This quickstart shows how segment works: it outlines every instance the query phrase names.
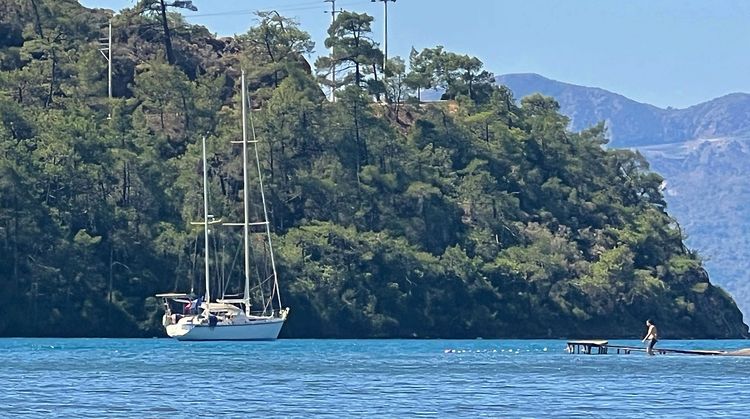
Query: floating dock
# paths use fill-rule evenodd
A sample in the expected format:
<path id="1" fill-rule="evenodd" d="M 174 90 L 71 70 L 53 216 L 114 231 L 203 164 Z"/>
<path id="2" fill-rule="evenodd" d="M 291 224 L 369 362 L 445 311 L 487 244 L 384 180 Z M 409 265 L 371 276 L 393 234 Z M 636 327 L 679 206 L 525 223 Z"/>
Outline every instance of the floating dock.
<path id="1" fill-rule="evenodd" d="M 598 354 L 606 354 L 608 351 L 609 345 L 608 341 L 604 340 L 574 340 L 567 342 L 567 352 L 572 354 L 577 353 L 592 354 L 592 350 L 595 349 Z"/>
<path id="2" fill-rule="evenodd" d="M 608 354 L 610 349 L 616 350 L 616 354 L 629 354 L 632 352 L 646 352 L 646 348 L 634 346 L 610 344 L 607 340 L 572 340 L 567 342 L 567 352 L 574 354 L 594 354 Z M 701 350 L 671 349 L 658 347 L 653 349 L 654 353 L 663 354 L 709 355 L 712 356 L 750 356 L 750 349 L 744 349 L 732 351 L 716 350 Z"/>

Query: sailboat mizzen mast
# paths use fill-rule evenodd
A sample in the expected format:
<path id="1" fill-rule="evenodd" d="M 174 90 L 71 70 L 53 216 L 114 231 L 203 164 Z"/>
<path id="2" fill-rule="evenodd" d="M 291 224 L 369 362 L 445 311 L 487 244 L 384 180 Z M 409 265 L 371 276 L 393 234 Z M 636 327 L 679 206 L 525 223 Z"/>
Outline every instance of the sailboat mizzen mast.
<path id="1" fill-rule="evenodd" d="M 210 303 L 210 286 L 209 263 L 209 239 L 208 204 L 208 182 L 207 169 L 206 146 L 206 139 L 204 135 L 202 139 L 203 175 L 203 184 L 204 192 L 203 190 L 204 222 L 204 242 L 205 248 L 204 252 L 205 256 L 205 292 L 206 312 L 209 313 Z"/>
<path id="2" fill-rule="evenodd" d="M 247 161 L 247 140 L 246 117 L 245 94 L 246 94 L 245 73 L 243 68 L 241 75 L 241 86 L 242 90 L 241 94 L 242 106 L 242 130 L 243 140 L 242 149 L 243 171 L 243 195 L 244 217 L 243 235 L 244 245 L 244 268 L 245 278 L 244 289 L 245 311 L 248 316 L 250 313 L 250 265 L 249 242 L 249 199 L 248 184 Z"/>

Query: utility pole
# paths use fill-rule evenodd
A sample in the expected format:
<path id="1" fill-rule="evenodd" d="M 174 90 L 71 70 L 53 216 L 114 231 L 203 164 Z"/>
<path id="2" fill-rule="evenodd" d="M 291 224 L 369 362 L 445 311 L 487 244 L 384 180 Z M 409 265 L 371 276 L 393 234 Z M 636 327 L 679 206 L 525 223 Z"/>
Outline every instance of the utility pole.
<path id="1" fill-rule="evenodd" d="M 112 100 L 112 21 L 110 18 L 108 25 L 108 34 L 107 38 L 100 38 L 99 46 L 100 46 L 99 50 L 100 52 L 108 62 L 108 98 Z"/>
<path id="2" fill-rule="evenodd" d="M 336 78 L 335 79 L 336 69 L 335 63 L 333 60 L 333 47 L 331 47 L 330 54 L 332 63 L 331 72 L 331 79 L 332 83 L 331 90 L 331 102 L 335 102 Z M 324 0 L 324 2 L 331 2 L 331 11 L 324 11 L 324 13 L 330 13 L 332 17 L 332 25 L 335 21 L 335 17 L 336 13 L 341 13 L 342 9 L 336 10 L 335 4 L 336 0 Z"/>
<path id="3" fill-rule="evenodd" d="M 371 0 L 371 2 L 376 2 L 380 1 L 384 3 L 384 61 L 383 63 L 384 69 L 388 59 L 388 6 L 387 8 L 388 2 L 394 2 L 397 0 Z"/>

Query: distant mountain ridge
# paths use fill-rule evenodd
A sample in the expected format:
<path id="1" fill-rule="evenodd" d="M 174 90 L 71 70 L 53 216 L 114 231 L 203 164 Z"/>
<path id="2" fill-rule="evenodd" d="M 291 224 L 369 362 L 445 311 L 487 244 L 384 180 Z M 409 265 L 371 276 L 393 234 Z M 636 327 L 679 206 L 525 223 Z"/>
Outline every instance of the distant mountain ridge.
<path id="1" fill-rule="evenodd" d="M 687 237 L 687 244 L 700 252 L 712 280 L 731 293 L 743 313 L 750 316 L 750 204 L 750 135 L 750 94 L 734 93 L 683 109 L 665 109 L 635 101 L 607 90 L 554 81 L 535 74 L 508 74 L 496 77 L 497 82 L 508 86 L 518 99 L 537 92 L 555 98 L 561 106 L 561 112 L 571 118 L 571 130 L 579 131 L 605 120 L 609 130 L 610 147 L 636 148 L 647 158 L 652 168 L 666 179 L 665 195 L 669 213 L 677 219 Z"/>
<path id="2" fill-rule="evenodd" d="M 638 102 L 616 93 L 599 88 L 576 85 L 552 80 L 534 73 L 521 73 L 497 76 L 495 81 L 509 87 L 518 98 L 537 92 L 555 98 L 561 106 L 561 111 L 572 119 L 571 129 L 576 130 L 584 129 L 602 121 L 606 122 L 610 132 L 610 147 L 632 147 L 679 142 L 700 138 L 734 137 L 750 135 L 750 94 L 742 93 L 733 93 L 683 109 L 664 109 L 648 104 Z"/>
<path id="3" fill-rule="evenodd" d="M 698 249 L 712 280 L 730 292 L 742 311 L 750 316 L 750 232 L 750 205 L 746 205 L 750 197 L 750 137 L 729 137 L 717 139 L 699 139 L 686 142 L 644 147 L 638 149 L 649 161 L 653 169 L 659 172 L 666 180 L 665 196 L 669 213 L 676 217 L 687 234 L 687 245 Z"/>

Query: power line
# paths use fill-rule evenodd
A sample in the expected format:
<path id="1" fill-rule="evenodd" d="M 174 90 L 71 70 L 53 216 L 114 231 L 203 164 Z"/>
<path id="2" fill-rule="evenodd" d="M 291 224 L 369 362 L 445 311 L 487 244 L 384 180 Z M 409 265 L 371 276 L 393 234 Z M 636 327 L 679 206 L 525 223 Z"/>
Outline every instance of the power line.
<path id="1" fill-rule="evenodd" d="M 371 2 L 376 2 L 381 1 L 384 5 L 384 59 L 383 64 L 385 68 L 387 62 L 388 54 L 388 3 L 397 1 L 395 0 L 371 0 Z"/>
<path id="2" fill-rule="evenodd" d="M 331 59 L 331 78 L 332 82 L 331 89 L 331 102 L 335 102 L 336 79 L 335 78 L 336 71 L 336 67 L 335 63 L 333 59 L 333 45 L 330 49 Z M 325 11 L 325 13 L 330 13 L 332 20 L 332 25 L 335 21 L 335 15 L 343 10 L 342 9 L 336 10 L 336 0 L 324 0 L 324 2 L 331 2 L 331 12 Z"/>
<path id="3" fill-rule="evenodd" d="M 199 17 L 226 16 L 229 15 L 245 15 L 254 14 L 258 11 L 262 10 L 271 9 L 282 12 L 289 11 L 296 11 L 320 9 L 320 2 L 307 2 L 305 3 L 300 3 L 287 6 L 277 7 L 262 7 L 254 9 L 245 9 L 214 13 L 192 14 L 183 14 L 182 16 L 186 18 Z M 367 1 L 365 0 L 349 2 L 342 5 L 351 5 L 362 4 Z"/>
<path id="4" fill-rule="evenodd" d="M 99 38 L 99 52 L 103 55 L 105 59 L 108 63 L 108 95 L 109 99 L 112 99 L 112 20 L 110 19 L 108 23 L 108 33 L 107 38 Z"/>

